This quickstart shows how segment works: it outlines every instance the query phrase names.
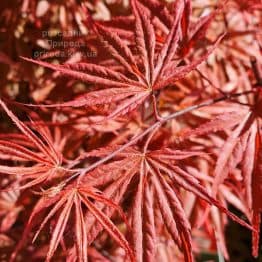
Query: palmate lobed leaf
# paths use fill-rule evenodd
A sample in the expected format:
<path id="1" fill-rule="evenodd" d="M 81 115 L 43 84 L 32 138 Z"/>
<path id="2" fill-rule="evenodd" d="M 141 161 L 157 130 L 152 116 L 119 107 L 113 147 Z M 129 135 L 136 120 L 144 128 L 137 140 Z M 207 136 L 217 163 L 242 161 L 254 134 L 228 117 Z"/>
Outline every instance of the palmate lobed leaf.
<path id="1" fill-rule="evenodd" d="M 247 200 L 247 207 L 252 214 L 252 218 L 250 219 L 255 230 L 253 232 L 253 256 L 258 257 L 259 236 L 261 219 L 261 205 L 259 200 L 261 196 L 261 185 L 260 181 L 261 173 L 261 154 L 262 150 L 261 143 L 261 100 L 261 91 L 258 89 L 254 96 L 254 104 L 247 108 L 233 112 L 223 114 L 218 116 L 209 122 L 198 127 L 197 129 L 185 132 L 185 137 L 208 134 L 211 130 L 214 131 L 232 129 L 221 148 L 220 153 L 217 159 L 214 171 L 214 183 L 212 192 L 214 197 L 218 192 L 219 188 L 228 177 L 231 172 L 240 164 L 240 168 L 242 172 L 243 180 L 245 191 L 244 195 Z"/>
<path id="2" fill-rule="evenodd" d="M 66 227 L 69 222 L 72 215 L 72 209 L 74 206 L 75 212 L 75 217 L 74 221 L 75 225 L 74 233 L 76 238 L 76 246 L 78 261 L 87 261 L 87 247 L 93 242 L 88 242 L 88 235 L 86 223 L 86 216 L 90 215 L 94 217 L 109 234 L 109 235 L 123 247 L 130 261 L 134 261 L 133 252 L 125 238 L 116 226 L 100 209 L 97 205 L 97 201 L 103 203 L 119 212 L 124 221 L 127 221 L 125 215 L 119 207 L 110 200 L 106 198 L 95 189 L 87 185 L 71 185 L 67 188 L 58 190 L 55 195 L 49 197 L 48 192 L 44 192 L 42 196 L 35 206 L 27 223 L 22 237 L 11 257 L 11 261 L 15 260 L 17 253 L 25 243 L 26 238 L 28 237 L 31 230 L 39 223 L 38 218 L 41 214 L 49 209 L 50 211 L 41 223 L 39 228 L 36 233 L 33 241 L 37 238 L 39 234 L 51 219 L 55 219 L 55 226 L 51 233 L 51 238 L 46 258 L 46 261 L 50 261 L 59 245 L 65 232 Z M 84 205 L 87 209 L 87 211 L 82 210 Z"/>
<path id="3" fill-rule="evenodd" d="M 179 61 L 183 61 L 183 57 L 177 62 L 173 62 L 179 50 L 180 39 L 181 19 L 187 20 L 191 10 L 188 1 L 185 2 L 181 0 L 177 1 L 174 13 L 174 19 L 172 23 L 168 34 L 160 49 L 155 48 L 157 44 L 156 37 L 156 29 L 153 23 L 154 11 L 147 8 L 147 3 L 141 3 L 137 0 L 131 0 L 132 12 L 135 19 L 135 27 L 134 31 L 136 47 L 136 53 L 131 49 L 129 45 L 118 36 L 116 32 L 112 31 L 104 25 L 96 22 L 89 16 L 88 20 L 95 35 L 100 38 L 104 46 L 113 57 L 125 70 L 126 74 L 121 73 L 102 65 L 98 65 L 87 63 L 69 63 L 62 65 L 56 65 L 38 60 L 29 59 L 22 57 L 27 61 L 32 62 L 59 72 L 62 74 L 96 85 L 103 90 L 88 92 L 72 101 L 56 104 L 46 105 L 46 107 L 79 107 L 106 104 L 113 102 L 118 102 L 111 113 L 109 113 L 108 118 L 115 118 L 119 116 L 124 115 L 135 109 L 142 104 L 152 95 L 154 90 L 161 89 L 173 84 L 184 77 L 207 59 L 219 43 L 223 36 L 218 39 L 209 50 L 201 58 L 194 60 L 187 65 L 177 67 Z M 163 9 L 163 18 L 169 20 L 166 9 Z M 211 20 L 211 18 L 206 22 L 202 22 L 198 31 L 202 30 L 203 24 L 207 23 L 206 28 Z M 196 42 L 201 36 L 195 36 L 194 41 Z M 100 96 L 103 94 L 103 98 L 99 99 Z"/>
<path id="4" fill-rule="evenodd" d="M 26 136 L 28 140 L 34 144 L 47 158 L 51 162 L 55 164 L 58 164 L 60 160 L 58 154 L 51 145 L 52 145 L 52 141 L 51 143 L 48 138 L 41 128 L 40 127 L 39 131 L 42 137 L 43 141 L 39 138 L 34 134 L 30 128 L 29 128 L 14 115 L 12 111 L 9 110 L 5 103 L 1 100 L 0 99 L 0 104 L 3 109 L 4 109 L 6 113 L 14 123 L 21 132 Z M 51 147 L 49 148 L 42 142 L 44 141 Z"/>
<path id="5" fill-rule="evenodd" d="M 0 165 L 0 172 L 3 174 L 16 175 L 17 180 L 22 184 L 18 186 L 21 189 L 25 189 L 44 182 L 62 173 L 60 169 L 62 162 L 62 156 L 60 152 L 54 148 L 49 132 L 42 126 L 37 126 L 32 120 L 32 125 L 34 129 L 30 128 L 17 118 L 1 99 L 0 104 L 11 119 L 24 136 L 23 139 L 30 144 L 30 146 L 23 142 L 22 143 L 13 141 L 8 141 L 6 140 L 0 141 L 0 159 L 7 160 L 15 160 L 20 163 L 27 162 L 31 162 L 32 166 L 22 166 L 17 164 L 17 166 Z M 39 137 L 35 134 L 34 130 L 38 130 Z M 14 134 L 14 138 L 18 137 Z"/>
<path id="6" fill-rule="evenodd" d="M 131 217 L 132 239 L 136 257 L 136 261 L 150 261 L 156 253 L 157 236 L 154 213 L 154 208 L 159 208 L 165 226 L 172 238 L 184 254 L 185 261 L 193 261 L 191 233 L 191 228 L 180 200 L 179 190 L 175 190 L 175 188 L 182 188 L 193 193 L 211 205 L 216 206 L 234 220 L 247 227 L 251 228 L 248 224 L 241 220 L 231 213 L 209 194 L 194 176 L 177 166 L 177 161 L 200 155 L 202 154 L 198 152 L 188 152 L 166 148 L 161 150 L 149 151 L 144 154 L 135 148 L 131 148 L 119 154 L 120 160 L 100 166 L 90 173 L 83 177 L 84 181 L 92 181 L 94 178 L 94 183 L 101 180 L 101 184 L 110 184 L 111 190 L 116 191 L 120 190 L 119 186 L 123 186 L 121 180 L 127 181 L 124 190 L 128 190 L 129 185 L 134 178 L 137 182 L 132 185 L 132 190 L 136 192 L 132 199 L 132 204 L 129 211 Z M 85 155 L 85 157 L 100 156 L 106 155 L 110 148 L 96 150 Z M 111 211 L 103 207 L 106 213 Z M 114 198 L 111 192 L 110 196 Z M 154 195 L 153 199 L 149 198 Z"/>

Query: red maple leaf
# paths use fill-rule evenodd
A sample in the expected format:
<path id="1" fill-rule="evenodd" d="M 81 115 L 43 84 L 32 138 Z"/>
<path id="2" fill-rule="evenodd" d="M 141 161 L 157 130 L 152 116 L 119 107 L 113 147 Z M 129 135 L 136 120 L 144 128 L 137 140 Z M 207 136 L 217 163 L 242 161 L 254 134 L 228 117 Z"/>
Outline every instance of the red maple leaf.
<path id="1" fill-rule="evenodd" d="M 154 24 L 152 22 L 153 14 L 143 5 L 137 0 L 131 1 L 133 15 L 135 19 L 135 27 L 134 32 L 136 49 L 133 51 L 127 43 L 121 39 L 117 33 L 104 25 L 90 20 L 94 32 L 98 38 L 100 38 L 105 48 L 125 71 L 125 74 L 105 66 L 87 63 L 76 63 L 60 65 L 56 65 L 41 61 L 24 58 L 26 60 L 57 71 L 63 74 L 98 86 L 98 90 L 88 92 L 71 101 L 65 103 L 46 105 L 46 107 L 62 107 L 66 106 L 75 107 L 89 106 L 103 104 L 116 103 L 117 105 L 109 115 L 108 118 L 114 118 L 118 116 L 123 115 L 135 109 L 148 98 L 154 96 L 154 91 L 162 89 L 180 79 L 185 77 L 189 73 L 195 69 L 204 61 L 216 47 L 223 36 L 220 37 L 204 55 L 186 65 L 179 65 L 183 58 L 176 58 L 179 48 L 180 38 L 181 18 L 187 19 L 191 12 L 183 12 L 185 8 L 184 1 L 179 1 L 176 5 L 174 16 L 170 30 L 160 48 L 157 48 L 156 35 Z M 192 41 L 196 42 L 201 37 L 199 35 L 210 22 L 211 18 L 201 21 L 197 32 L 193 33 Z"/>

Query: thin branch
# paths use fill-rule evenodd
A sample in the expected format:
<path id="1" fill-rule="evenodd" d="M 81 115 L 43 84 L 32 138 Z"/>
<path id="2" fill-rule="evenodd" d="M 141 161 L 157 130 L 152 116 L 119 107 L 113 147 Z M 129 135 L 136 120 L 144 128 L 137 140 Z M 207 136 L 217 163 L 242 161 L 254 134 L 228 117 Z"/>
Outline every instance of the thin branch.
<path id="1" fill-rule="evenodd" d="M 87 167 L 88 168 L 82 168 L 78 170 L 79 172 L 70 177 L 70 180 L 74 179 L 75 177 L 79 177 L 79 182 L 83 176 L 87 173 L 93 170 L 104 163 L 113 158 L 118 154 L 125 150 L 127 148 L 134 144 L 142 138 L 148 134 L 161 126 L 170 120 L 174 119 L 185 114 L 197 109 L 217 103 L 223 101 L 245 95 L 256 92 L 254 91 L 256 90 L 251 90 L 243 92 L 232 94 L 225 95 L 218 98 L 208 100 L 199 104 L 188 107 L 184 109 L 171 114 L 168 116 L 160 119 L 156 121 L 156 122 L 141 133 L 134 137 L 127 143 L 123 145 L 122 146 L 105 157 Z"/>
<path id="2" fill-rule="evenodd" d="M 156 121 L 161 120 L 161 116 L 159 114 L 157 105 L 157 101 L 155 96 L 153 92 L 152 95 L 153 108 L 155 119 L 158 120 Z"/>
<path id="3" fill-rule="evenodd" d="M 145 143 L 143 151 L 145 155 L 146 151 L 147 153 L 147 149 L 149 145 L 149 144 L 157 130 L 157 126 L 151 133 L 148 137 Z"/>

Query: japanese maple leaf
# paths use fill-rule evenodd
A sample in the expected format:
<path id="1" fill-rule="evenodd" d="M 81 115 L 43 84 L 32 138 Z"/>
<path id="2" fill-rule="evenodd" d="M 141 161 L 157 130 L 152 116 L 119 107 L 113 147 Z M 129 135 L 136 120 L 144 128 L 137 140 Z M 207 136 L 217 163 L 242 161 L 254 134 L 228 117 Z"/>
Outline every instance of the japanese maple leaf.
<path id="1" fill-rule="evenodd" d="M 88 255 L 87 247 L 93 242 L 88 242 L 88 232 L 86 222 L 86 216 L 88 215 L 94 217 L 97 222 L 108 232 L 110 236 L 120 244 L 124 249 L 130 260 L 131 261 L 135 261 L 132 249 L 130 247 L 127 241 L 114 223 L 102 212 L 97 204 L 100 202 L 118 211 L 125 222 L 126 220 L 125 216 L 121 210 L 116 204 L 104 197 L 102 193 L 86 184 L 76 185 L 71 185 L 63 189 L 59 186 L 50 188 L 49 190 L 45 191 L 40 199 L 35 206 L 27 223 L 22 237 L 12 255 L 11 260 L 12 262 L 16 257 L 18 252 L 25 243 L 26 238 L 28 237 L 31 230 L 38 224 L 42 214 L 49 210 L 40 225 L 34 237 L 33 242 L 45 226 L 51 219 L 55 220 L 55 224 L 54 228 L 51 232 L 51 238 L 48 251 L 46 257 L 46 261 L 50 261 L 63 238 L 67 225 L 72 219 L 74 222 L 74 231 L 76 242 L 76 252 L 79 261 L 87 261 Z M 84 211 L 83 207 L 84 205 L 86 209 Z M 75 217 L 71 216 L 75 213 Z"/>
<path id="2" fill-rule="evenodd" d="M 202 63 L 215 48 L 220 40 L 221 36 L 204 55 L 186 65 L 178 65 L 184 59 L 174 60 L 178 50 L 180 37 L 181 21 L 184 8 L 184 1 L 180 0 L 176 5 L 173 22 L 168 34 L 160 49 L 156 47 L 156 35 L 155 28 L 152 22 L 152 15 L 149 9 L 148 9 L 137 0 L 132 0 L 131 3 L 133 16 L 135 17 L 135 27 L 134 32 L 136 49 L 134 52 L 127 43 L 120 38 L 116 32 L 111 30 L 104 25 L 93 21 L 89 19 L 95 34 L 102 42 L 104 46 L 113 57 L 117 63 L 121 65 L 125 73 L 120 72 L 105 66 L 101 65 L 86 63 L 70 63 L 62 65 L 56 65 L 41 61 L 24 58 L 24 59 L 57 71 L 62 74 L 70 76 L 92 84 L 98 87 L 98 90 L 88 92 L 71 101 L 59 104 L 45 105 L 48 107 L 61 107 L 66 106 L 77 107 L 116 103 L 117 105 L 109 115 L 108 118 L 114 118 L 121 115 L 126 114 L 136 108 L 148 98 L 154 95 L 154 91 L 165 87 L 184 77 Z"/>
<path id="3" fill-rule="evenodd" d="M 48 128 L 43 125 L 37 125 L 31 120 L 33 128 L 30 128 L 17 118 L 1 99 L 0 104 L 6 113 L 15 124 L 22 134 L 23 135 L 15 134 L 14 133 L 13 138 L 9 135 L 0 135 L 0 159 L 5 160 L 12 160 L 17 162 L 17 166 L 9 166 L 8 164 L 0 165 L 0 173 L 17 176 L 16 184 L 19 180 L 20 185 L 19 189 L 25 189 L 41 183 L 64 173 L 62 166 L 63 156 L 54 146 L 54 142 Z M 32 163 L 32 166 L 22 166 L 26 163 Z M 35 131 L 37 129 L 38 135 L 36 135 Z"/>
<path id="4" fill-rule="evenodd" d="M 245 225 L 245 223 L 226 210 L 220 203 L 209 195 L 205 189 L 194 176 L 182 169 L 177 162 L 201 154 L 198 152 L 190 152 L 170 149 L 152 150 L 141 151 L 135 148 L 128 148 L 117 156 L 115 161 L 105 164 L 86 174 L 83 178 L 83 182 L 87 181 L 92 185 L 96 187 L 103 185 L 109 184 L 107 192 L 103 191 L 107 197 L 118 204 L 125 195 L 124 193 L 130 190 L 135 194 L 132 198 L 132 205 L 129 211 L 132 227 L 132 241 L 134 248 L 136 257 L 136 261 L 152 261 L 156 253 L 157 232 L 155 219 L 156 219 L 154 210 L 159 210 L 164 225 L 170 235 L 180 249 L 184 252 L 185 261 L 193 261 L 192 249 L 191 228 L 180 199 L 180 191 L 182 188 L 193 193 L 211 204 L 215 205 L 232 218 Z M 100 157 L 105 156 L 114 148 L 110 147 L 89 152 L 82 157 Z M 100 229 L 95 223 L 88 222 L 93 231 L 94 237 L 99 233 Z M 110 208 L 104 206 L 102 211 L 110 217 L 111 212 Z"/>
<path id="5" fill-rule="evenodd" d="M 218 191 L 219 187 L 233 170 L 240 164 L 243 177 L 243 181 L 245 189 L 244 195 L 246 196 L 248 208 L 253 213 L 252 218 L 252 222 L 255 229 L 253 233 L 253 255 L 258 256 L 258 247 L 261 210 L 262 210 L 261 201 L 261 179 L 262 171 L 261 166 L 262 154 L 261 133 L 262 121 L 261 116 L 262 94 L 260 89 L 258 89 L 254 96 L 254 101 L 251 106 L 247 106 L 242 109 L 238 107 L 238 111 L 226 113 L 218 116 L 209 122 L 199 126 L 197 129 L 187 132 L 188 136 L 205 134 L 211 131 L 228 130 L 232 130 L 222 147 L 215 166 L 214 174 L 215 180 L 214 179 L 213 193 L 215 196 Z"/>

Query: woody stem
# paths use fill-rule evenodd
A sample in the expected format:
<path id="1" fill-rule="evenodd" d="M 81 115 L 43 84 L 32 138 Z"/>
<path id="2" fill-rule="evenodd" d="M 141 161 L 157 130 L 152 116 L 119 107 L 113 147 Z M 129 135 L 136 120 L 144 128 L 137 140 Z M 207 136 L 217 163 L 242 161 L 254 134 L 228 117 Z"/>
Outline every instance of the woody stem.
<path id="1" fill-rule="evenodd" d="M 197 109 L 214 104 L 219 102 L 249 94 L 255 92 L 255 90 L 250 90 L 243 92 L 239 93 L 229 94 L 213 99 L 210 99 L 201 103 L 194 105 L 173 113 L 166 117 L 160 118 L 152 125 L 139 134 L 132 138 L 130 141 L 123 145 L 119 147 L 119 148 L 108 155 L 87 167 L 86 168 L 82 168 L 77 170 L 78 172 L 69 178 L 71 180 L 76 177 L 80 180 L 85 174 L 93 170 L 104 163 L 113 158 L 118 154 L 122 152 L 127 148 L 134 144 L 142 138 L 148 134 L 161 126 L 170 120 L 174 119 L 185 114 Z"/>

